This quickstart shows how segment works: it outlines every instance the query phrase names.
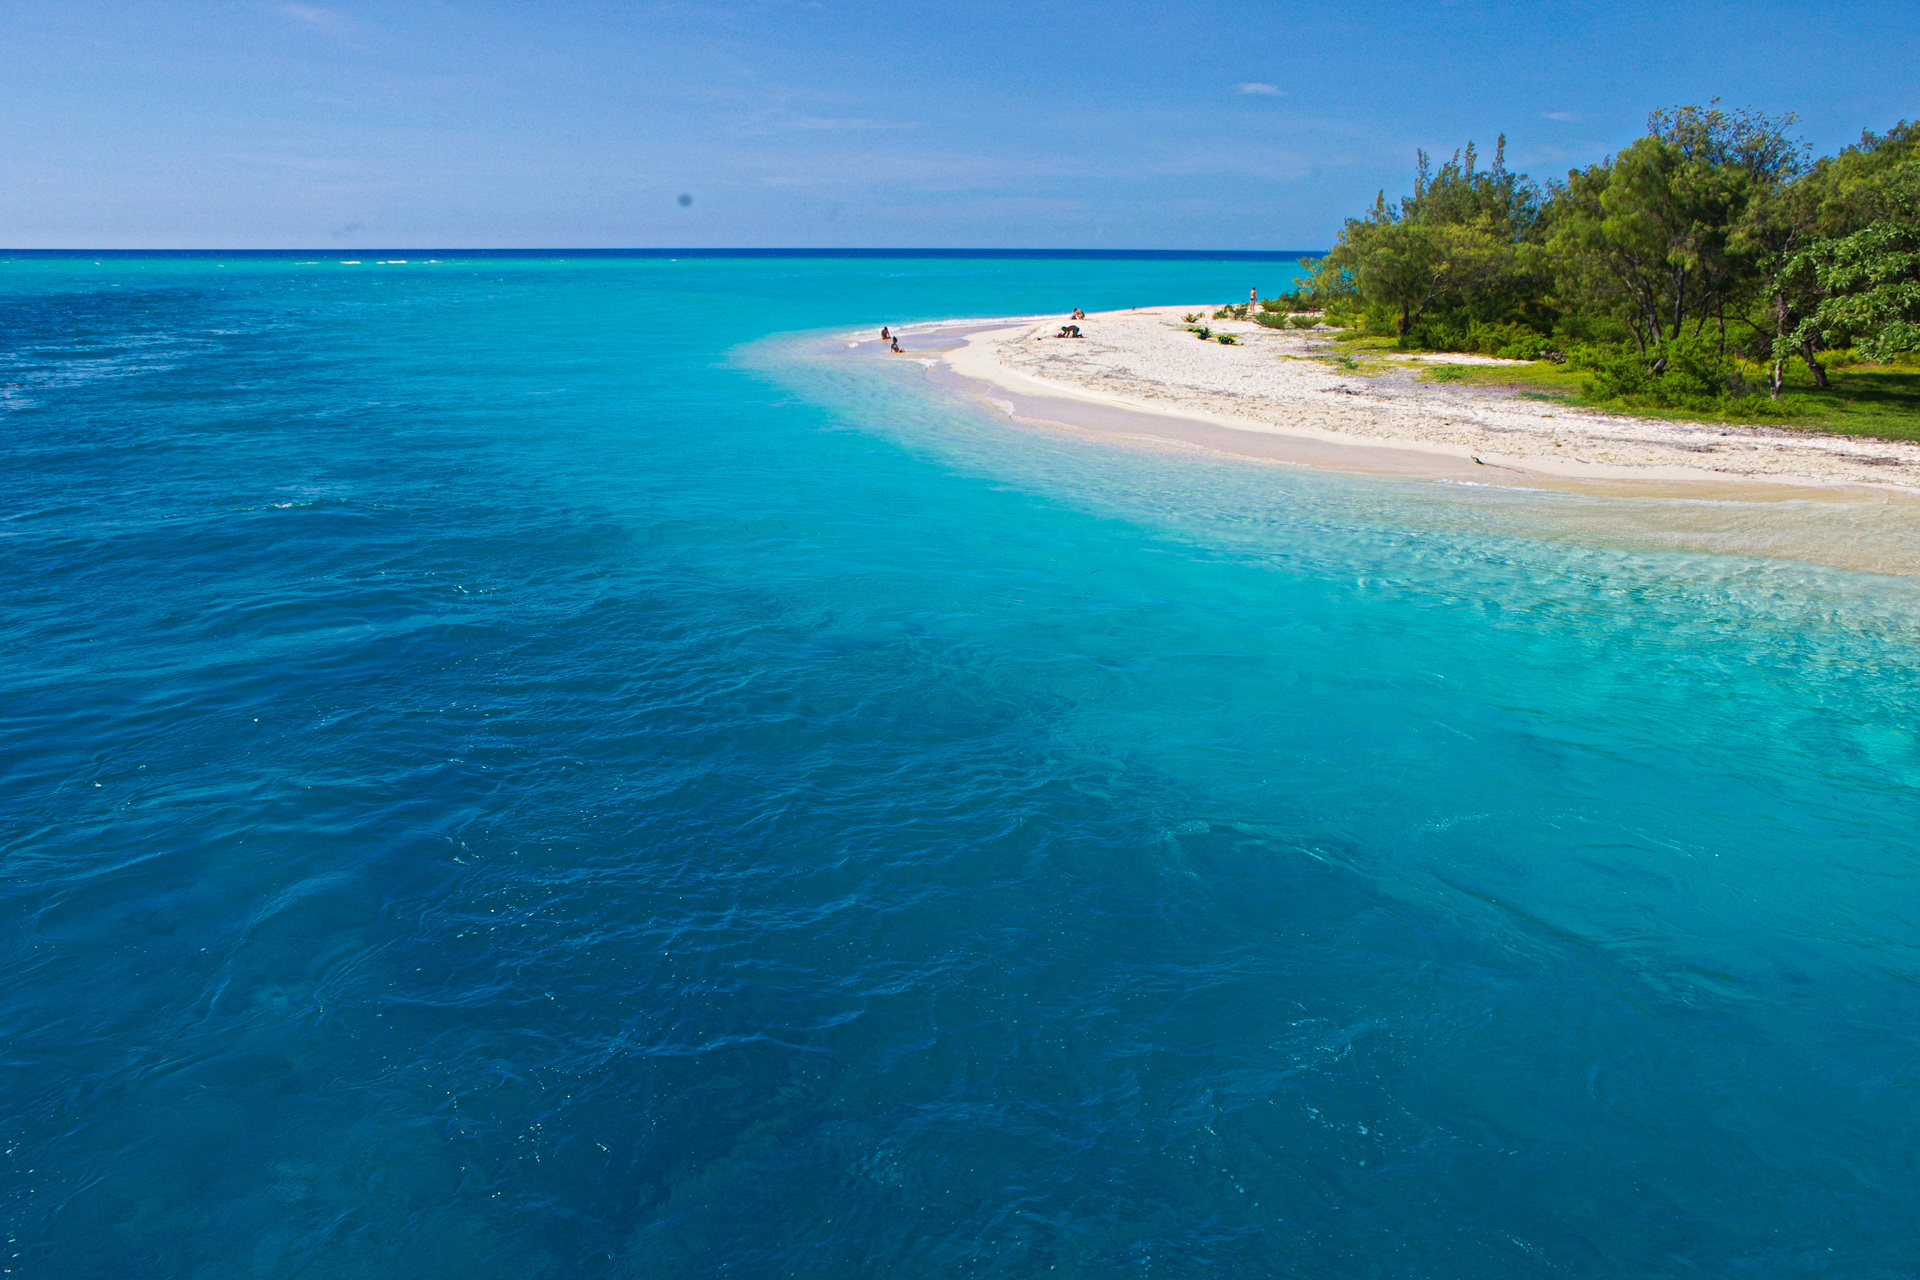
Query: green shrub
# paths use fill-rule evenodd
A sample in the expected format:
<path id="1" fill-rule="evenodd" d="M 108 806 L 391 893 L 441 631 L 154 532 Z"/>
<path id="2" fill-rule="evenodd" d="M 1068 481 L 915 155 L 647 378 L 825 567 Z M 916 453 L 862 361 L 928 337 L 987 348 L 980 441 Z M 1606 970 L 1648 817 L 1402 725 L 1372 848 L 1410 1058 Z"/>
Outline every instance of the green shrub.
<path id="1" fill-rule="evenodd" d="M 1231 334 L 1221 334 L 1216 336 L 1216 341 L 1223 345 L 1237 345 L 1237 338 Z"/>
<path id="2" fill-rule="evenodd" d="M 1510 323 L 1497 325 L 1477 323 L 1469 326 L 1467 347 L 1473 351 L 1506 359 L 1533 360 L 1554 346 L 1550 337 L 1522 324 Z"/>
<path id="3" fill-rule="evenodd" d="M 1260 310 L 1272 313 L 1294 313 L 1318 308 L 1321 304 L 1310 289 L 1297 289 L 1260 301 Z"/>
<path id="4" fill-rule="evenodd" d="M 1532 361 L 1541 359 L 1552 346 L 1548 339 L 1537 337 L 1500 347 L 1489 353 L 1500 359 L 1523 361 Z"/>
<path id="5" fill-rule="evenodd" d="M 1488 323 L 1469 320 L 1461 323 L 1452 317 L 1443 316 L 1426 319 L 1415 325 L 1400 343 L 1402 347 L 1437 351 L 1470 352 L 1510 359 L 1533 360 L 1554 347 L 1553 339 L 1526 325 L 1518 323 Z"/>
<path id="6" fill-rule="evenodd" d="M 1351 326 L 1370 336 L 1398 337 L 1398 311 L 1390 305 L 1375 303 L 1350 307 Z"/>
<path id="7" fill-rule="evenodd" d="M 1268 312 L 1264 311 L 1251 317 L 1254 322 L 1267 328 L 1305 330 L 1311 329 L 1321 322 L 1322 316 L 1313 314 L 1290 314 L 1283 312 Z"/>
<path id="8" fill-rule="evenodd" d="M 1569 352 L 1569 364 L 1589 376 L 1582 378 L 1583 393 L 1590 398 L 1605 400 L 1621 400 L 1650 394 L 1660 377 L 1650 369 L 1648 359 L 1635 349 L 1623 346 L 1596 346 L 1581 344 Z"/>
<path id="9" fill-rule="evenodd" d="M 1212 336 L 1211 331 L 1208 327 L 1197 325 L 1188 325 L 1188 331 L 1193 333 L 1202 341 L 1208 340 Z"/>
<path id="10" fill-rule="evenodd" d="M 1184 323 L 1191 325 L 1202 319 L 1201 314 L 1196 312 L 1185 315 L 1183 318 Z"/>
<path id="11" fill-rule="evenodd" d="M 1590 398 L 1648 407 L 1755 416 L 1784 416 L 1785 410 L 1771 399 L 1753 393 L 1736 365 L 1722 356 L 1714 344 L 1701 338 L 1681 337 L 1663 341 L 1645 357 L 1635 347 L 1582 345 L 1569 352 L 1569 363 L 1590 375 L 1583 379 L 1583 389 Z"/>

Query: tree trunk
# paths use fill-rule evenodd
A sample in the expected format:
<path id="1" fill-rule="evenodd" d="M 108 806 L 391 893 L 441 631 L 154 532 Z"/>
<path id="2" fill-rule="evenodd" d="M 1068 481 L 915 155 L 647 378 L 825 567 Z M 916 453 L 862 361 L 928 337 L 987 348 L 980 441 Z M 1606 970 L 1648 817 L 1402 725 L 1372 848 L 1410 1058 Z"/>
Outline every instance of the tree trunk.
<path id="1" fill-rule="evenodd" d="M 1411 317 L 1409 308 L 1404 305 L 1398 324 L 1398 335 L 1401 340 L 1405 340 L 1411 328 Z"/>
<path id="2" fill-rule="evenodd" d="M 1829 385 L 1826 371 L 1822 363 L 1816 357 L 1814 342 L 1810 340 L 1803 345 L 1802 354 L 1814 378 L 1816 386 L 1821 389 L 1827 389 Z"/>
<path id="3" fill-rule="evenodd" d="M 1773 305 L 1775 324 L 1775 341 L 1772 347 L 1776 354 L 1770 374 L 1770 398 L 1777 402 L 1784 387 L 1784 374 L 1787 358 L 1780 353 L 1785 338 L 1793 327 L 1793 316 L 1783 287 L 1774 279 L 1773 284 Z"/>
<path id="4" fill-rule="evenodd" d="M 1664 356 L 1661 352 L 1665 337 L 1657 309 L 1649 308 L 1646 317 L 1647 337 L 1640 341 L 1640 353 L 1650 372 L 1658 373 L 1663 371 L 1665 362 Z"/>

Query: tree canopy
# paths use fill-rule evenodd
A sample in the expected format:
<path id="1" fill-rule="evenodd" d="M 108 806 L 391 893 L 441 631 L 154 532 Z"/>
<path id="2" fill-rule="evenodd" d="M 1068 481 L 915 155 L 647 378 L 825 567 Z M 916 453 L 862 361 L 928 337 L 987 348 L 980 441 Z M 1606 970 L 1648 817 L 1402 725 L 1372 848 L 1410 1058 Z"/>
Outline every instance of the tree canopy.
<path id="1" fill-rule="evenodd" d="M 1506 168 L 1504 136 L 1484 169 L 1472 143 L 1437 168 L 1419 152 L 1412 194 L 1391 203 L 1382 190 L 1368 214 L 1347 220 L 1332 251 L 1306 263 L 1311 275 L 1299 300 L 1326 309 L 1338 323 L 1394 337 L 1403 346 L 1463 350 L 1526 358 L 1572 352 L 1596 369 L 1642 370 L 1619 378 L 1662 379 L 1739 392 L 1739 361 L 1765 366 L 1770 391 L 1777 397 L 1789 362 L 1801 361 L 1822 386 L 1831 352 L 1880 361 L 1920 349 L 1920 123 L 1902 123 L 1829 157 L 1814 158 L 1789 135 L 1795 119 L 1709 104 L 1653 112 L 1644 135 L 1616 154 L 1543 186 Z"/>

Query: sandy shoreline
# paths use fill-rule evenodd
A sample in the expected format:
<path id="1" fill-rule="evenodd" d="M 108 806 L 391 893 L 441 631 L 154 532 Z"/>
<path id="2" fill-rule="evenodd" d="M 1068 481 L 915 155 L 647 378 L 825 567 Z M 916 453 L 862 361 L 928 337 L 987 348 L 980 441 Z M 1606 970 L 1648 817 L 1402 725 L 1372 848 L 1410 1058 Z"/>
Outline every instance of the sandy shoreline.
<path id="1" fill-rule="evenodd" d="M 1812 498 L 1810 489 L 1874 491 L 1884 499 L 1920 497 L 1920 445 L 1724 424 L 1695 424 L 1609 416 L 1523 399 L 1497 390 L 1417 381 L 1418 363 L 1494 362 L 1481 357 L 1436 355 L 1371 378 L 1340 368 L 1323 357 L 1336 353 L 1323 333 L 1273 330 L 1246 322 L 1206 320 L 1214 332 L 1235 334 L 1238 345 L 1203 342 L 1184 329 L 1182 316 L 1202 308 L 1168 306 L 1095 314 L 1079 322 L 1084 339 L 1056 339 L 1061 317 L 951 326 L 918 326 L 906 337 L 910 353 L 937 357 L 957 375 L 999 389 L 1029 403 L 995 402 L 1026 417 L 1073 419 L 1099 407 L 1121 412 L 1172 440 L 1336 470 L 1471 478 L 1482 483 L 1591 490 L 1684 491 L 1697 486 L 1779 489 Z"/>
<path id="2" fill-rule="evenodd" d="M 1132 452 L 1237 459 L 1324 472 L 1411 480 L 1410 511 L 1444 508 L 1525 536 L 1811 563 L 1877 574 L 1920 577 L 1920 445 L 1754 427 L 1614 417 L 1521 397 L 1512 389 L 1420 381 L 1423 364 L 1500 362 L 1477 356 L 1431 355 L 1351 370 L 1328 358 L 1345 354 L 1323 333 L 1270 330 L 1244 322 L 1205 320 L 1214 331 L 1234 333 L 1237 345 L 1201 342 L 1183 324 L 1199 306 L 1168 306 L 1093 315 L 1080 323 L 1084 339 L 1056 339 L 1062 316 L 989 317 L 909 324 L 899 331 L 900 355 L 869 332 L 838 334 L 834 357 L 916 369 L 930 386 L 986 409 L 1016 431 L 1063 435 Z"/>

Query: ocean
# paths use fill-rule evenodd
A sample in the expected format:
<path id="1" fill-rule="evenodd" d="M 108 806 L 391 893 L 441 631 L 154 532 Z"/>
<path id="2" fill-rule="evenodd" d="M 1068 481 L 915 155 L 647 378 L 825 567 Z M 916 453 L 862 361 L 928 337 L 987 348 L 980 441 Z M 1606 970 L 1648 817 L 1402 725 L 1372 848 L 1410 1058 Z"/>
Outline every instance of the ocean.
<path id="1" fill-rule="evenodd" d="M 887 323 L 1239 298 L 1285 285 L 1287 259 L 489 255 L 18 255 L 0 262 L 0 815 L 0 1276 L 524 1280 L 540 1277 L 1901 1277 L 1920 1269 L 1920 581 L 1661 538 L 1660 504 L 1314 472 L 1038 430 L 933 384 L 909 358 L 854 358 L 840 339 Z"/>

